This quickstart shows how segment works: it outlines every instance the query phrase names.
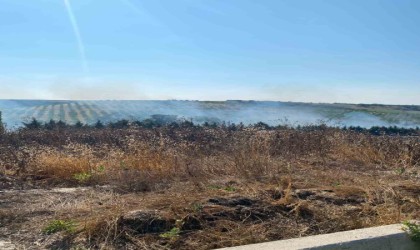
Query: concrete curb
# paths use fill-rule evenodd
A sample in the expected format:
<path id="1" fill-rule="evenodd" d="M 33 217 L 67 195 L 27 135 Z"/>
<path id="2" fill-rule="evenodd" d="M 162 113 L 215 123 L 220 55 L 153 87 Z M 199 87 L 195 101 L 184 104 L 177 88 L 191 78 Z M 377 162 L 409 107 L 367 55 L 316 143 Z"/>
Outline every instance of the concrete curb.
<path id="1" fill-rule="evenodd" d="M 285 249 L 289 250 L 306 249 L 329 250 L 335 249 L 358 250 L 373 250 L 377 249 L 384 250 L 420 250 L 420 243 L 416 243 L 409 238 L 406 232 L 403 231 L 401 223 L 391 225 L 369 228 L 353 230 L 349 231 L 305 237 L 293 239 L 276 241 L 228 248 L 222 248 L 228 250 L 278 250 Z"/>
<path id="2" fill-rule="evenodd" d="M 11 242 L 7 241 L 0 240 L 0 249 L 3 250 L 15 250 L 16 248 Z"/>

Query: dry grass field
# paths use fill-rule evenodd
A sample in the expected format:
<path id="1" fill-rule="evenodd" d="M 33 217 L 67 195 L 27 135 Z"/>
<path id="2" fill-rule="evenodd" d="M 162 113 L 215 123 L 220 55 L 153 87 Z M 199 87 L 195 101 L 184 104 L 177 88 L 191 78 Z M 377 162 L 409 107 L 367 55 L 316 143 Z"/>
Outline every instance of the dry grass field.
<path id="1" fill-rule="evenodd" d="M 47 129 L 25 129 L 3 132 L 0 137 L 0 240 L 11 240 L 17 247 L 29 249 L 209 249 L 327 233 L 393 223 L 420 218 L 420 136 L 375 135 L 322 126 L 268 128 L 264 126 L 195 126 L 189 123 L 146 128 L 132 124 L 122 128 L 58 127 Z"/>

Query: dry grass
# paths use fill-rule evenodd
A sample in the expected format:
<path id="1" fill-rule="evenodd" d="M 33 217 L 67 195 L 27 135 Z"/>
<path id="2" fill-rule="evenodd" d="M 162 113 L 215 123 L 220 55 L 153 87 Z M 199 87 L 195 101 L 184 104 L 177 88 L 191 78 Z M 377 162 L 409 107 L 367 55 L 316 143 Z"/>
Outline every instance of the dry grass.
<path id="1" fill-rule="evenodd" d="M 72 246 L 106 249 L 134 248 L 139 249 L 207 249 L 339 231 L 398 222 L 409 219 L 420 218 L 420 188 L 419 184 L 420 146 L 418 137 L 375 136 L 320 126 L 301 129 L 282 128 L 270 130 L 248 127 L 238 129 L 193 127 L 172 128 L 168 126 L 151 129 L 132 127 L 124 129 L 100 129 L 24 130 L 2 134 L 0 138 L 0 177 L 6 180 L 1 188 L 5 190 L 20 187 L 86 187 L 69 193 L 43 189 L 1 193 L 0 214 L 0 232 L 25 246 L 35 241 L 45 248 L 68 248 Z M 77 230 L 70 234 L 62 233 L 50 236 L 42 236 L 42 228 L 53 220 L 71 220 L 78 224 Z M 134 221 L 127 216 L 133 211 L 141 211 Z M 30 228 L 32 233 L 22 237 L 22 232 Z"/>

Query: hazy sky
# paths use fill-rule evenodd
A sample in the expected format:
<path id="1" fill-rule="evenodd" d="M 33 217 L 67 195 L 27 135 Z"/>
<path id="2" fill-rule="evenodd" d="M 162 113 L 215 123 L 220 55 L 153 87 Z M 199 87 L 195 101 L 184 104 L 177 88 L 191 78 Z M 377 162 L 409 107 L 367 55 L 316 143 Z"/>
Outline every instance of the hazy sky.
<path id="1" fill-rule="evenodd" d="M 0 98 L 61 99 L 177 99 L 210 100 L 243 99 L 324 102 L 415 104 L 420 104 L 420 0 L 414 0 L 179 0 L 0 0 Z"/>

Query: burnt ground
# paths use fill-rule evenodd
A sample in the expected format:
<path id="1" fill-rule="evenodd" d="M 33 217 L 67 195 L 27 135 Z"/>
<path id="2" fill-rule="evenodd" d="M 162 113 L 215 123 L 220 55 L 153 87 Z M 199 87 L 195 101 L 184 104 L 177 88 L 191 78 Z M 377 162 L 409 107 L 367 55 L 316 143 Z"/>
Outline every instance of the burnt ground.
<path id="1" fill-rule="evenodd" d="M 138 193 L 121 193 L 109 186 L 41 189 L 3 189 L 0 193 L 0 241 L 13 243 L 17 249 L 166 249 L 209 249 L 318 234 L 347 230 L 369 226 L 385 224 L 402 219 L 401 214 L 420 215 L 419 205 L 420 185 L 398 183 L 378 196 L 358 188 L 341 186 L 317 188 L 303 188 L 288 182 L 282 186 L 242 183 L 229 180 L 224 182 L 216 182 L 204 185 L 196 184 L 182 184 L 160 192 Z M 64 230 L 50 234 L 44 233 L 50 222 L 58 220 L 72 221 L 72 230 Z M 404 196 L 404 203 L 395 199 L 396 195 Z"/>

